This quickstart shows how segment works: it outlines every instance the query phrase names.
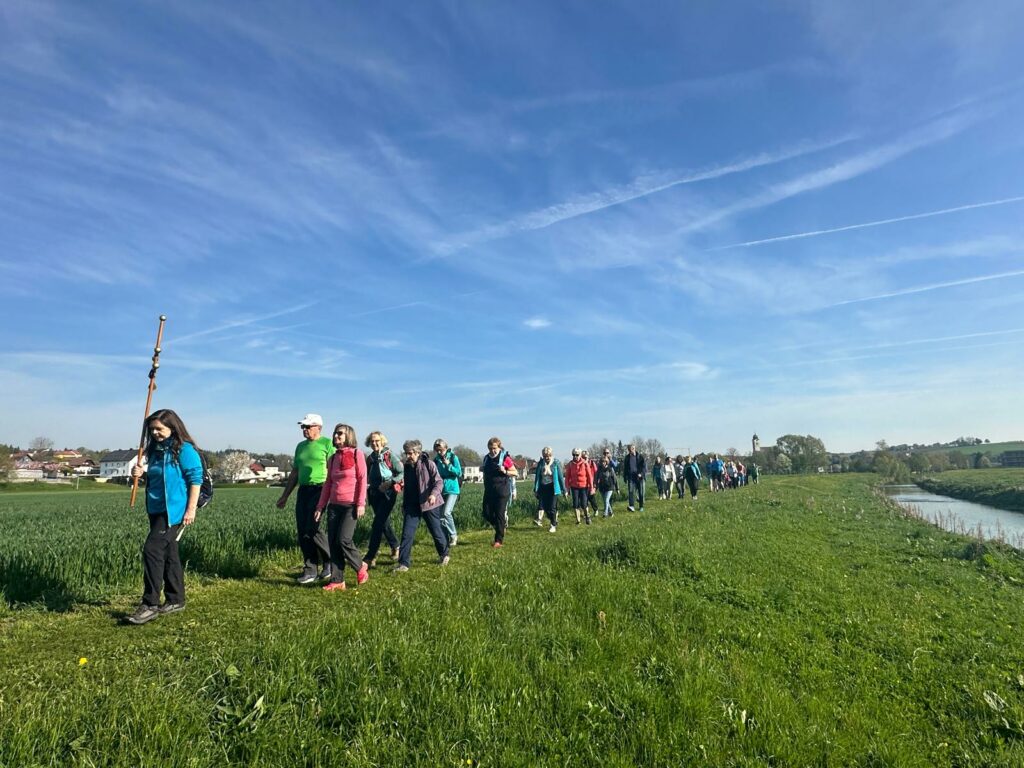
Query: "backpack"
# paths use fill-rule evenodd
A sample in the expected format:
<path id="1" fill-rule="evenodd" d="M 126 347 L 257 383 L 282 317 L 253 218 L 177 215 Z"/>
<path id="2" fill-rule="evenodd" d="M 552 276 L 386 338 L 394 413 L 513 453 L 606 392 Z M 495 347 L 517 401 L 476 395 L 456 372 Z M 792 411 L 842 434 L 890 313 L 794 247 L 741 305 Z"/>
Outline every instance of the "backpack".
<path id="1" fill-rule="evenodd" d="M 204 508 L 211 502 L 214 492 L 213 481 L 205 453 L 198 451 L 200 457 L 203 471 L 197 505 L 198 510 Z"/>
<path id="2" fill-rule="evenodd" d="M 389 447 L 385 447 L 379 455 L 379 461 L 385 464 L 392 475 L 393 489 L 395 493 L 402 492 L 404 484 L 404 471 L 401 469 L 396 470 L 394 463 L 393 455 Z"/>

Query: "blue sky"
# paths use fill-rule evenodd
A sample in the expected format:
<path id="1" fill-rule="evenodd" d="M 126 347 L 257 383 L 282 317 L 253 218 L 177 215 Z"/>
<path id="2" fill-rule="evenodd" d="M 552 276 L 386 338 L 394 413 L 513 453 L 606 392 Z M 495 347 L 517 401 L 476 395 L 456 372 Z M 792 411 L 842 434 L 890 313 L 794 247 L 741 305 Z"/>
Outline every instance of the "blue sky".
<path id="1" fill-rule="evenodd" d="M 482 446 L 492 433 L 522 454 L 638 435 L 659 438 L 671 451 L 744 448 L 755 431 L 768 445 L 784 433 L 815 434 L 833 451 L 977 435 L 996 440 L 1024 437 L 1024 58 L 1024 4 L 1017 2 L 882 3 L 448 2 L 59 3 L 6 0 L 0 20 L 0 441 L 25 445 L 38 435 L 68 446 L 128 447 L 137 439 L 158 315 L 168 315 L 155 406 L 178 409 L 203 447 L 289 452 L 300 436 L 295 422 L 307 411 L 391 436 Z"/>

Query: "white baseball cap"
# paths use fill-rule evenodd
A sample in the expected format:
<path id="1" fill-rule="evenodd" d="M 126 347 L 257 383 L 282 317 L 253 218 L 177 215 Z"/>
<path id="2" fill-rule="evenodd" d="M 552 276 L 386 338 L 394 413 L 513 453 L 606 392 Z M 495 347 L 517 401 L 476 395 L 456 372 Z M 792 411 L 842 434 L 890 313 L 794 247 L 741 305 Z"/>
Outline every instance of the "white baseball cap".
<path id="1" fill-rule="evenodd" d="M 323 418 L 318 414 L 312 413 L 308 413 L 297 423 L 302 426 L 323 426 Z"/>

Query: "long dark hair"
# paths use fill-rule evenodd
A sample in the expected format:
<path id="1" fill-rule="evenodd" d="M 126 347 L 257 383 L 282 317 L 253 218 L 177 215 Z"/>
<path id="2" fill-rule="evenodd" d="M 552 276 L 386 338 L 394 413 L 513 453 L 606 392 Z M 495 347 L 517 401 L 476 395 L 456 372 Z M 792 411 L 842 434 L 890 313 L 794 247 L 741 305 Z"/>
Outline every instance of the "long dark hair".
<path id="1" fill-rule="evenodd" d="M 199 447 L 189 433 L 181 418 L 171 409 L 160 409 L 149 415 L 144 422 L 143 430 L 146 436 L 146 445 L 145 450 L 147 461 L 152 460 L 158 442 L 153 439 L 150 429 L 151 422 L 158 420 L 172 431 L 168 439 L 174 462 L 179 463 L 181 447 L 184 442 L 191 443 L 198 453 Z"/>

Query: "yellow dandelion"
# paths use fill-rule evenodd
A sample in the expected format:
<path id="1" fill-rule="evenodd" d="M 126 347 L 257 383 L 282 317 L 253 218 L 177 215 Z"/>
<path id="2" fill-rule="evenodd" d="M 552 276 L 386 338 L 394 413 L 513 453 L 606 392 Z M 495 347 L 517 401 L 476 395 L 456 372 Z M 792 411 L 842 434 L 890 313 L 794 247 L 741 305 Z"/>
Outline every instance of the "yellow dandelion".
<path id="1" fill-rule="evenodd" d="M 83 666 L 87 664 L 89 660 L 85 657 L 81 657 L 78 661 L 79 666 Z"/>

